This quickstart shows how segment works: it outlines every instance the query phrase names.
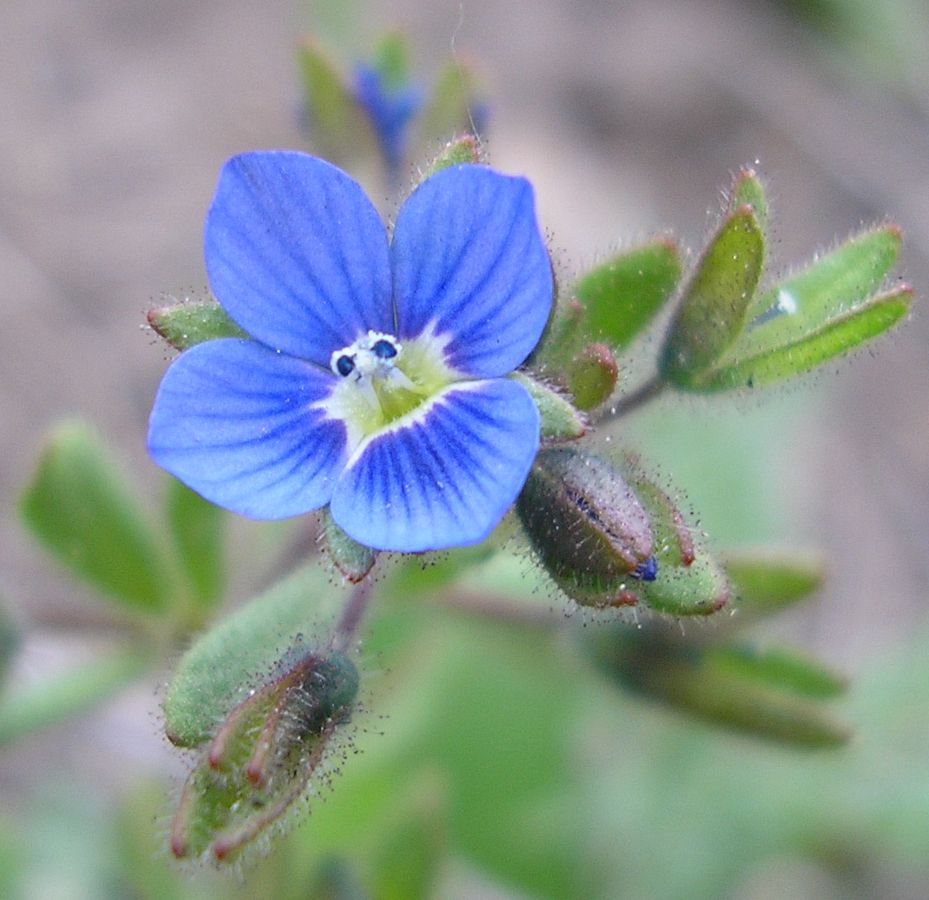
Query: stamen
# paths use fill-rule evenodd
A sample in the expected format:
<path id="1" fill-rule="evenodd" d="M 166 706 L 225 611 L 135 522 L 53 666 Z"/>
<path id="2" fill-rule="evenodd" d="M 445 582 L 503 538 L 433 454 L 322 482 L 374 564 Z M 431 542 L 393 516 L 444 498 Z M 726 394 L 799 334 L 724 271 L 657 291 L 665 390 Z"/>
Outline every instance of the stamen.
<path id="1" fill-rule="evenodd" d="M 372 345 L 371 349 L 375 356 L 382 360 L 392 358 L 397 356 L 398 352 L 397 346 L 389 340 L 383 338 L 378 340 Z"/>
<path id="2" fill-rule="evenodd" d="M 343 377 L 354 376 L 354 380 L 375 376 L 381 377 L 388 376 L 401 352 L 401 346 L 393 335 L 370 331 L 366 335 L 347 347 L 336 351 L 331 356 L 330 365 L 334 373 Z"/>

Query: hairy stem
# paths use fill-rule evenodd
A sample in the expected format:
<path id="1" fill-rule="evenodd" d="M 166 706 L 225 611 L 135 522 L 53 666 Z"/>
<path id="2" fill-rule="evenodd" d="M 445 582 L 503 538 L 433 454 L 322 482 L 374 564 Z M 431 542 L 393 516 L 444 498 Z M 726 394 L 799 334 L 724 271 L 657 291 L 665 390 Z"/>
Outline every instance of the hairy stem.
<path id="1" fill-rule="evenodd" d="M 629 393 L 621 397 L 618 401 L 611 405 L 605 414 L 600 417 L 600 422 L 606 422 L 613 421 L 625 416 L 651 401 L 661 394 L 668 384 L 657 374 Z"/>
<path id="2" fill-rule="evenodd" d="M 354 587 L 343 610 L 331 642 L 332 649 L 343 652 L 347 650 L 353 639 L 368 607 L 372 594 L 370 581 L 367 579 Z"/>

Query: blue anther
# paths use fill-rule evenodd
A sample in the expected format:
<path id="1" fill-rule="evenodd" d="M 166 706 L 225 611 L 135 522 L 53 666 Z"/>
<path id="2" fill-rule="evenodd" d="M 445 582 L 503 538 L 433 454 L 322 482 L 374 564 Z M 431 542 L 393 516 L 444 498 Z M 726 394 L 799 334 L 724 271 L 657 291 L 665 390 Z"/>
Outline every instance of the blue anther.
<path id="1" fill-rule="evenodd" d="M 397 348 L 391 341 L 382 338 L 376 341 L 370 349 L 377 358 L 386 360 L 397 356 Z"/>

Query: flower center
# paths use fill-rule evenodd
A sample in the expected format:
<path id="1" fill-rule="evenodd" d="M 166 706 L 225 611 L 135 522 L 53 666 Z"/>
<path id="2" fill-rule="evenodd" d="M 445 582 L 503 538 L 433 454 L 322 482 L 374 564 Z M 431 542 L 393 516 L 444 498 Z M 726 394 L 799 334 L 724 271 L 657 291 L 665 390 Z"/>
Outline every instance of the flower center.
<path id="1" fill-rule="evenodd" d="M 439 390 L 455 380 L 455 373 L 444 363 L 444 343 L 430 332 L 401 343 L 393 335 L 370 331 L 352 344 L 332 353 L 329 366 L 341 381 L 325 404 L 331 415 L 343 419 L 349 428 L 351 442 L 358 441 L 411 413 Z"/>

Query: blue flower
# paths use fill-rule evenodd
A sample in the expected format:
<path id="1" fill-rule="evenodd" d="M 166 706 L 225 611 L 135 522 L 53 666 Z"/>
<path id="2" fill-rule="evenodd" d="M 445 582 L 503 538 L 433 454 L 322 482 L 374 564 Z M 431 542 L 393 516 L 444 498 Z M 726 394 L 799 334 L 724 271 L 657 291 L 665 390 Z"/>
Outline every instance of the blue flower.
<path id="1" fill-rule="evenodd" d="M 553 298 L 550 262 L 535 218 L 532 188 L 524 179 L 507 177 L 482 166 L 464 165 L 446 169 L 421 184 L 399 210 L 391 241 L 375 209 L 354 180 L 330 164 L 297 152 L 256 152 L 232 158 L 223 168 L 205 229 L 205 264 L 213 292 L 250 339 L 221 339 L 193 346 L 172 363 L 160 387 L 150 419 L 149 451 L 157 462 L 212 502 L 252 518 L 284 518 L 329 505 L 333 520 L 357 542 L 379 549 L 415 552 L 478 542 L 489 534 L 519 494 L 539 446 L 539 413 L 524 387 L 506 376 L 526 359 L 544 330 Z"/>
<path id="2" fill-rule="evenodd" d="M 381 70 L 360 62 L 354 69 L 354 91 L 357 102 L 365 112 L 374 127 L 385 161 L 390 169 L 396 171 L 403 162 L 409 124 L 423 103 L 422 93 L 418 88 L 407 84 L 391 87 Z"/>

